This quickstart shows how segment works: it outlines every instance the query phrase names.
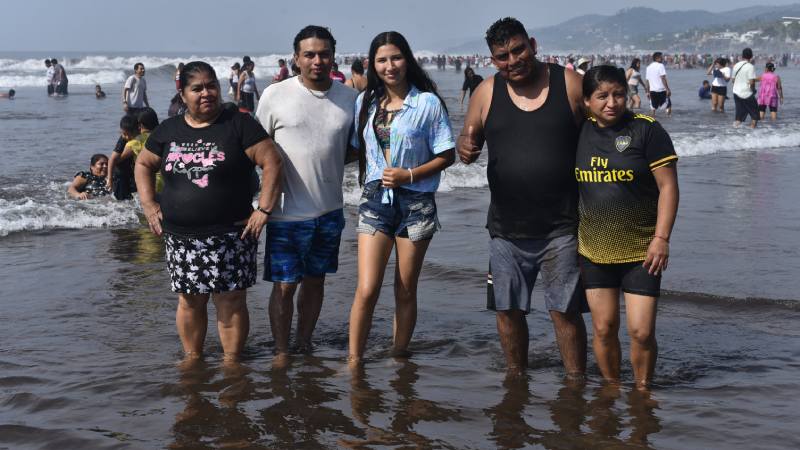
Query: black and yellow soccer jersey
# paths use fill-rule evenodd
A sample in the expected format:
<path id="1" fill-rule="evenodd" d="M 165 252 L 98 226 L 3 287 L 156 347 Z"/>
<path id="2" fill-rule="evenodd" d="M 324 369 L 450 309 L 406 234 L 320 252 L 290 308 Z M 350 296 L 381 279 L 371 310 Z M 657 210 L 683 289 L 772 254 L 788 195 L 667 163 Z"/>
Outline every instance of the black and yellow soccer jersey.
<path id="1" fill-rule="evenodd" d="M 579 253 L 594 263 L 603 264 L 643 261 L 655 230 L 659 192 L 652 170 L 677 162 L 677 157 L 671 139 L 659 123 L 649 116 L 629 113 L 614 127 L 600 128 L 594 120 L 587 120 L 583 125 L 577 150 L 575 176 L 579 185 Z"/>

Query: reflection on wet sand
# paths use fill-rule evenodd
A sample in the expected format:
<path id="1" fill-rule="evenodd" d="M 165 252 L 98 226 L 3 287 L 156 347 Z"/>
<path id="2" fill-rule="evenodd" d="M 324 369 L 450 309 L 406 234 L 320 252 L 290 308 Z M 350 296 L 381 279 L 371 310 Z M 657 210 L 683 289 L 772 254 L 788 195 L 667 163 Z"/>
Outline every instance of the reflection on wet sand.
<path id="1" fill-rule="evenodd" d="M 255 395 L 254 385 L 249 376 L 249 369 L 233 361 L 226 361 L 222 369 L 222 380 L 213 381 L 218 371 L 201 359 L 186 359 L 179 366 L 179 383 L 186 405 L 183 411 L 176 415 L 173 430 L 174 439 L 168 448 L 177 449 L 252 448 L 252 443 L 258 442 L 261 433 L 258 426 L 238 406 L 239 402 L 251 401 Z"/>
<path id="2" fill-rule="evenodd" d="M 336 371 L 324 365 L 321 359 L 311 356 L 304 356 L 283 370 L 272 370 L 268 375 L 268 387 L 277 402 L 259 412 L 262 427 L 272 448 L 326 448 L 336 435 L 358 436 L 363 434 L 353 421 L 339 410 L 325 405 L 340 400 L 341 395 L 331 389 L 331 381 L 335 379 Z M 299 364 L 298 370 L 292 371 L 294 364 Z"/>
<path id="3" fill-rule="evenodd" d="M 372 387 L 367 380 L 366 372 L 362 365 L 351 369 L 351 404 L 353 417 L 366 429 L 366 439 L 340 439 L 338 445 L 349 448 L 367 448 L 374 445 L 381 446 L 412 446 L 412 448 L 455 448 L 443 441 L 426 437 L 415 430 L 415 426 L 422 422 L 431 422 L 442 423 L 465 420 L 459 410 L 444 407 L 430 400 L 420 398 L 415 385 L 420 378 L 418 373 L 420 366 L 404 358 L 396 358 L 397 369 L 396 375 L 389 383 L 394 392 L 383 392 Z M 396 396 L 396 404 L 392 407 L 386 397 Z"/>
<path id="4" fill-rule="evenodd" d="M 603 383 L 595 389 L 590 402 L 585 399 L 586 384 L 583 380 L 565 379 L 555 399 L 546 402 L 555 429 L 540 430 L 528 425 L 525 419 L 527 407 L 536 407 L 532 402 L 529 376 L 510 376 L 504 382 L 505 394 L 499 404 L 484 411 L 492 422 L 493 428 L 488 437 L 499 448 L 524 448 L 536 444 L 548 449 L 580 448 L 587 449 L 615 448 L 622 449 L 628 448 L 645 449 L 651 448 L 648 436 L 661 431 L 660 420 L 654 412 L 659 406 L 650 393 L 634 389 L 627 395 L 627 410 L 630 422 L 625 423 L 622 410 L 615 406 L 621 395 L 620 386 Z"/>

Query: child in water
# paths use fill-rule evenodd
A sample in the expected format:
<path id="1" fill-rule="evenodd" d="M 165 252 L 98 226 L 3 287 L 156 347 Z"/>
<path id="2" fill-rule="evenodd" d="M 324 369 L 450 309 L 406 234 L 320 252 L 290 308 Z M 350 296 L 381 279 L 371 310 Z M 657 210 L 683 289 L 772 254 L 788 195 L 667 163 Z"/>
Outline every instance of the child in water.
<path id="1" fill-rule="evenodd" d="M 98 83 L 95 87 L 95 94 L 97 99 L 101 99 L 106 97 L 106 95 L 99 84 Z"/>
<path id="2" fill-rule="evenodd" d="M 701 100 L 711 99 L 711 88 L 710 84 L 707 80 L 703 80 L 701 87 L 699 88 L 698 95 Z"/>

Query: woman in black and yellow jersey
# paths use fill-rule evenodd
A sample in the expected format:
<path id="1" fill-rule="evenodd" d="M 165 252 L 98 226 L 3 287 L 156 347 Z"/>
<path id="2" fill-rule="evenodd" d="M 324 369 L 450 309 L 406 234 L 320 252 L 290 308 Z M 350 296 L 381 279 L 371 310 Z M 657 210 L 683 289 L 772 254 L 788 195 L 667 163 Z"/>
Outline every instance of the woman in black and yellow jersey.
<path id="1" fill-rule="evenodd" d="M 676 166 L 677 158 L 671 140 L 661 125 L 651 117 L 632 113 L 626 107 L 627 84 L 624 70 L 606 65 L 594 67 L 583 78 L 584 103 L 591 117 L 582 126 L 576 158 L 575 175 L 579 185 L 579 247 L 581 271 L 594 326 L 593 345 L 597 362 L 604 378 L 612 382 L 619 382 L 621 355 L 618 333 L 620 320 L 619 291 L 624 293 L 632 365 L 637 388 L 646 389 L 653 375 L 657 354 L 655 333 L 656 311 L 662 273 L 668 266 L 670 236 L 676 215 L 679 195 Z"/>

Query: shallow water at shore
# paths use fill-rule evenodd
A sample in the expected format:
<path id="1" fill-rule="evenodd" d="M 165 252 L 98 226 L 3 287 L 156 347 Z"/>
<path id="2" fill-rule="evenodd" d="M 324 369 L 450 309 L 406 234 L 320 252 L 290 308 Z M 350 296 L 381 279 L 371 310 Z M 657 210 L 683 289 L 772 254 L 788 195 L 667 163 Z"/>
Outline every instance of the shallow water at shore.
<path id="1" fill-rule="evenodd" d="M 538 297 L 529 319 L 532 338 L 527 379 L 507 381 L 492 314 L 484 309 L 487 236 L 484 226 L 488 197 L 482 165 L 449 169 L 437 198 L 443 230 L 433 240 L 420 283 L 419 318 L 410 360 L 389 359 L 393 305 L 389 277 L 377 309 L 364 371 L 352 377 L 345 364 L 348 313 L 355 283 L 354 200 L 358 192 L 350 173 L 345 185 L 348 226 L 343 236 L 339 273 L 330 277 L 312 356 L 295 355 L 285 371 L 271 368 L 272 344 L 265 308 L 270 283 L 261 282 L 249 291 L 251 333 L 244 359 L 239 364 L 223 364 L 211 307 L 206 360 L 184 364 L 174 326 L 175 295 L 169 292 L 161 241 L 140 227 L 134 204 L 99 201 L 80 203 L 64 200 L 65 183 L 93 152 L 113 145 L 119 106 L 115 96 L 99 103 L 76 86 L 68 99 L 42 99 L 38 90 L 24 91 L 15 104 L 0 103 L 0 145 L 7 157 L 0 173 L 0 272 L 2 298 L 0 342 L 0 448 L 457 448 L 797 448 L 795 399 L 800 393 L 800 327 L 798 235 L 800 214 L 793 185 L 800 163 L 794 126 L 796 96 L 788 95 L 784 122 L 756 132 L 729 129 L 730 116 L 714 116 L 692 96 L 699 71 L 669 72 L 677 91 L 675 117 L 662 120 L 678 146 L 682 203 L 673 239 L 671 268 L 665 276 L 657 329 L 660 353 L 651 395 L 635 393 L 627 383 L 618 391 L 602 385 L 591 354 L 586 382 L 565 381 L 549 320 Z M 457 104 L 460 75 L 435 72 L 458 131 L 463 114 Z M 168 98 L 169 79 L 149 81 L 157 106 Z M 623 379 L 631 380 L 630 365 L 624 364 Z M 785 79 L 800 79 L 798 72 L 786 72 Z"/>

